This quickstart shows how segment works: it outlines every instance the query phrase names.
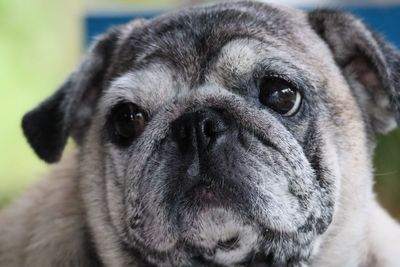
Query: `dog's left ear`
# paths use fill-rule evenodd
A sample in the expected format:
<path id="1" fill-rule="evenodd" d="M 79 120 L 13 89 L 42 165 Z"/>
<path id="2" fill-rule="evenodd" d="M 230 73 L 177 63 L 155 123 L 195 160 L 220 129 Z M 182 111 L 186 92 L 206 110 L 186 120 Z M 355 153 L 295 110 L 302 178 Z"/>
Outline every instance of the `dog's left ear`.
<path id="1" fill-rule="evenodd" d="M 327 44 L 330 49 L 337 64 L 341 69 L 343 74 L 346 78 L 365 116 L 375 133 L 386 133 L 395 127 L 400 124 L 400 55 L 397 49 L 387 42 L 380 36 L 371 30 L 359 19 L 349 13 L 333 10 L 317 10 L 309 13 L 308 18 L 310 24 L 315 31 Z"/>
<path id="2" fill-rule="evenodd" d="M 22 128 L 27 139 L 33 149 L 39 157 L 49 163 L 55 162 L 59 160 L 67 140 L 70 135 L 79 143 L 85 130 L 90 122 L 92 114 L 105 83 L 105 78 L 110 65 L 119 35 L 119 28 L 114 28 L 97 39 L 80 65 L 66 80 L 57 90 L 55 93 L 23 117 L 22 122 Z"/>

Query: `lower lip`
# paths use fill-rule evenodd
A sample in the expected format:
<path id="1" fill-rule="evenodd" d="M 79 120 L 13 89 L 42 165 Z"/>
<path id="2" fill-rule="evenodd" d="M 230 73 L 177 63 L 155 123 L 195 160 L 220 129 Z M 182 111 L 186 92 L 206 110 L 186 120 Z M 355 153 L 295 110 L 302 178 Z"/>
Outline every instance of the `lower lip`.
<path id="1" fill-rule="evenodd" d="M 208 186 L 200 185 L 201 186 L 197 186 L 191 190 L 191 194 L 194 199 L 201 205 L 209 206 L 210 207 L 220 206 L 221 204 L 219 200 L 213 191 Z"/>

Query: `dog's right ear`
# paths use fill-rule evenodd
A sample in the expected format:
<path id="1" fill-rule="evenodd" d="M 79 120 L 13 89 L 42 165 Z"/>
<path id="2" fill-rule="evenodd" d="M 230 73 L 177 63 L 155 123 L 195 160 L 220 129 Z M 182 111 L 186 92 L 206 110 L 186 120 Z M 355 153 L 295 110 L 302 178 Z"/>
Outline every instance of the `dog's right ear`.
<path id="1" fill-rule="evenodd" d="M 75 140 L 79 143 L 83 133 L 89 123 L 98 99 L 104 86 L 107 73 L 115 51 L 120 33 L 119 28 L 114 28 L 97 39 L 80 65 L 67 79 L 55 93 L 23 117 L 22 122 L 23 131 L 28 141 L 33 149 L 39 157 L 49 163 L 57 162 L 61 156 L 69 135 L 72 135 Z"/>

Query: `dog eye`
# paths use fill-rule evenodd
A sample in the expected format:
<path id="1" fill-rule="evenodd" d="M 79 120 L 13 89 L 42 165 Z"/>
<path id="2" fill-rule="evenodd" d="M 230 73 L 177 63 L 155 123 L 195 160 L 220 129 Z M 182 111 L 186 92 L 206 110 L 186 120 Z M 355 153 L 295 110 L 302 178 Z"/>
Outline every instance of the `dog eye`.
<path id="1" fill-rule="evenodd" d="M 111 114 L 111 122 L 113 130 L 114 136 L 119 142 L 124 143 L 131 141 L 137 137 L 143 132 L 147 118 L 146 114 L 136 105 L 131 103 L 121 103 L 112 109 Z"/>
<path id="2" fill-rule="evenodd" d="M 301 102 L 302 97 L 299 91 L 289 83 L 283 79 L 276 77 L 265 77 L 260 80 L 259 85 L 259 101 L 264 105 L 269 107 L 275 111 L 285 116 L 291 116 L 295 114 L 299 109 L 302 101 Z"/>

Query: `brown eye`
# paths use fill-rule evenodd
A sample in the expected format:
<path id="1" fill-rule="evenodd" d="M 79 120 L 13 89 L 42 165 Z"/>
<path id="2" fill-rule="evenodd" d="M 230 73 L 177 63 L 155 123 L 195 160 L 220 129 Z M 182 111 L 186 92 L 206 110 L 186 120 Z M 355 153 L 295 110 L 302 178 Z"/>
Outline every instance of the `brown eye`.
<path id="1" fill-rule="evenodd" d="M 275 111 L 285 116 L 290 116 L 295 114 L 299 109 L 302 101 L 301 100 L 302 98 L 300 92 L 289 83 L 282 79 L 277 77 L 266 77 L 260 80 L 259 87 L 259 99 L 262 104 L 269 107 Z"/>
<path id="2" fill-rule="evenodd" d="M 113 134 L 113 139 L 117 142 L 122 144 L 126 144 L 130 142 L 137 137 L 143 132 L 145 125 L 147 119 L 145 113 L 136 105 L 132 103 L 121 103 L 112 109 L 110 117 L 110 121 Z"/>

